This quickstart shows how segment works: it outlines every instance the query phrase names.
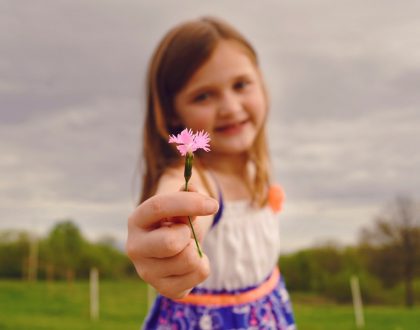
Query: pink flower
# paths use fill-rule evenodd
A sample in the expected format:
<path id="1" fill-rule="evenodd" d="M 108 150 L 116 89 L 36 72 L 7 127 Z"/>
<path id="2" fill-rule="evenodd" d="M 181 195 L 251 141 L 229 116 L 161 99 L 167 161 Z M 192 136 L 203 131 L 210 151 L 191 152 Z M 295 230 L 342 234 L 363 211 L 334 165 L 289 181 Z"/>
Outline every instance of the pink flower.
<path id="1" fill-rule="evenodd" d="M 210 138 L 208 133 L 203 131 L 198 131 L 200 132 L 195 133 L 190 129 L 185 128 L 181 133 L 176 136 L 172 134 L 169 139 L 169 143 L 175 143 L 179 144 L 177 147 L 183 157 L 188 154 L 191 154 L 197 150 L 202 149 L 207 152 L 210 151 L 209 146 Z"/>
<path id="2" fill-rule="evenodd" d="M 185 161 L 184 173 L 185 183 L 185 191 L 188 191 L 188 183 L 192 175 L 192 169 L 194 154 L 195 150 L 202 149 L 207 152 L 210 151 L 209 145 L 210 139 L 209 134 L 203 130 L 195 133 L 190 129 L 185 128 L 181 133 L 176 136 L 171 134 L 169 138 L 169 143 L 174 143 L 178 144 L 177 148 L 180 152 L 182 156 L 186 156 Z M 192 230 L 193 235 L 196 245 L 199 256 L 202 257 L 202 252 L 195 233 L 193 225 L 190 218 L 192 217 L 188 216 L 189 223 Z"/>

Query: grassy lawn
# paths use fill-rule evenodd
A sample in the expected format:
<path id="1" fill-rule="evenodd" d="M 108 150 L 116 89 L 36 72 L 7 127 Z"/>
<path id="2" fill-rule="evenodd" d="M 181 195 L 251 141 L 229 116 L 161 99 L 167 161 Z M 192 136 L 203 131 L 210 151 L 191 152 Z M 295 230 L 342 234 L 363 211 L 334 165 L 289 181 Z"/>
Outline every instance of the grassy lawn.
<path id="1" fill-rule="evenodd" d="M 315 306 L 298 304 L 294 304 L 295 315 L 299 329 L 308 330 L 356 330 L 353 311 L 352 307 L 347 305 L 327 305 Z M 420 309 L 409 310 L 399 307 L 370 306 L 365 308 L 365 330 L 415 330 L 420 329 Z"/>
<path id="2" fill-rule="evenodd" d="M 26 330 L 57 329 L 63 330 L 92 329 L 139 329 L 146 312 L 146 286 L 140 281 L 127 281 L 103 281 L 100 285 L 100 320 L 94 322 L 89 319 L 89 294 L 87 282 L 75 282 L 70 286 L 63 282 L 56 282 L 49 284 L 44 282 L 32 283 L 13 281 L 0 281 L 0 329 Z M 320 301 L 311 303 L 297 295 L 294 301 L 294 308 L 298 325 L 300 330 L 355 330 L 353 311 L 350 305 L 335 305 Z M 415 330 L 420 329 L 420 309 L 407 310 L 401 307 L 368 306 L 365 310 L 366 330 Z"/>
<path id="3" fill-rule="evenodd" d="M 0 329 L 20 330 L 73 329 L 139 329 L 146 310 L 146 287 L 141 281 L 134 281 L 110 282 L 104 281 L 100 283 L 100 319 L 92 322 L 89 317 L 89 288 L 87 282 L 76 282 L 69 286 L 66 282 L 56 282 L 49 284 L 44 282 L 32 283 L 5 281 L 0 281 Z"/>

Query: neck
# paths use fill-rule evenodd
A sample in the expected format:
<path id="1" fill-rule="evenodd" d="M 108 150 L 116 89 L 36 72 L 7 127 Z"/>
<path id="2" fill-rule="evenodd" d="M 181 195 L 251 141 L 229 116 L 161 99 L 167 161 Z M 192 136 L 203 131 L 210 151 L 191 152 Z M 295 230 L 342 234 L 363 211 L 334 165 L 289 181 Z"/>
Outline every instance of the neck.
<path id="1" fill-rule="evenodd" d="M 210 157 L 206 157 L 202 158 L 203 165 L 214 174 L 219 186 L 223 190 L 223 195 L 226 200 L 242 200 L 251 198 L 251 186 L 249 180 L 249 173 L 247 173 L 247 154 L 230 155 L 214 154 Z"/>

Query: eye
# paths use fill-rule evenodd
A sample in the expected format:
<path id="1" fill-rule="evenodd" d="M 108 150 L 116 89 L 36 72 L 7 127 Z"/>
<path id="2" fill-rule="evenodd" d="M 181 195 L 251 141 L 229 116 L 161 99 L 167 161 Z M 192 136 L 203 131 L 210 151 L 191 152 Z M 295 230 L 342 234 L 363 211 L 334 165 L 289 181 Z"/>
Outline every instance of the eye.
<path id="1" fill-rule="evenodd" d="M 249 81 L 245 80 L 240 80 L 236 82 L 235 82 L 233 86 L 234 89 L 239 91 L 245 89 L 250 83 Z"/>
<path id="2" fill-rule="evenodd" d="M 193 98 L 193 102 L 198 103 L 203 102 L 209 99 L 210 95 L 210 93 L 206 92 L 202 92 L 204 93 L 201 93 L 197 95 Z"/>

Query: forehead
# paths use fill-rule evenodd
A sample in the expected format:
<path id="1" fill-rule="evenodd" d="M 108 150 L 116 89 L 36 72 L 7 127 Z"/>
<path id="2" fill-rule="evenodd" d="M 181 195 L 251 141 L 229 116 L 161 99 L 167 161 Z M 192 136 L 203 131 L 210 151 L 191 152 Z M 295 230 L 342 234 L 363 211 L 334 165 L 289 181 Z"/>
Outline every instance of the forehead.
<path id="1" fill-rule="evenodd" d="M 184 87 L 184 91 L 188 93 L 188 90 L 199 88 L 200 85 L 224 83 L 236 78 L 237 77 L 247 75 L 257 75 L 258 71 L 255 61 L 252 57 L 250 51 L 246 47 L 235 41 L 225 40 L 221 40 L 216 46 L 208 60 L 201 65 L 192 76 Z"/>

